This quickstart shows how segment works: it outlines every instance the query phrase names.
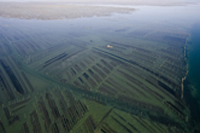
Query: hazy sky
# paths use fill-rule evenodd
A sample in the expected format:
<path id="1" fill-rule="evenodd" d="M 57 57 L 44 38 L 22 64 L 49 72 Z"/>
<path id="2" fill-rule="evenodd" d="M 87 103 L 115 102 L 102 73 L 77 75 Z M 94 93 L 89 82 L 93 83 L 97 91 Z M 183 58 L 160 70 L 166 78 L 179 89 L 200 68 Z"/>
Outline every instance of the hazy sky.
<path id="1" fill-rule="evenodd" d="M 199 5 L 200 1 L 200 0 L 0 0 L 0 2 L 30 2 L 28 1 L 37 2 L 62 2 L 60 1 L 72 4 L 80 4 L 78 3 L 83 4 L 105 4 L 122 5 L 184 5 L 189 3 L 190 4 L 194 4 L 198 3 Z"/>
<path id="2" fill-rule="evenodd" d="M 97 0 L 1 0 L 0 1 L 18 1 L 22 2 L 33 1 L 49 1 L 47 2 L 53 1 L 57 1 L 55 2 L 61 1 L 72 2 L 77 1 L 75 2 L 80 1 L 81 2 L 88 1 L 92 2 L 93 1 L 93 2 L 108 1 L 113 1 L 111 2 L 118 1 L 122 1 L 120 0 L 99 0 L 101 1 Z M 155 1 L 159 1 L 157 0 L 123 0 L 126 1 L 149 1 L 147 2 Z M 173 1 L 199 1 L 197 0 L 170 0 Z M 169 0 L 158 0 L 161 1 L 171 1 Z"/>

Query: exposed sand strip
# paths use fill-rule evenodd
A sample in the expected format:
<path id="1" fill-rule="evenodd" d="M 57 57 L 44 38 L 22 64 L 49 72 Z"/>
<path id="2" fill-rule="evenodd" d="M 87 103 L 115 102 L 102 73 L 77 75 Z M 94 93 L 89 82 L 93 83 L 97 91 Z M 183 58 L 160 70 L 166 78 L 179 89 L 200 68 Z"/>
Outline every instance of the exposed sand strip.
<path id="1" fill-rule="evenodd" d="M 56 1 L 47 2 L 47 0 L 41 0 L 43 1 L 39 2 L 36 0 L 32 0 L 32 2 L 26 2 L 29 0 L 24 0 L 24 2 L 9 2 L 10 0 L 6 2 L 1 2 L 3 0 L 0 0 L 0 15 L 2 17 L 20 18 L 25 19 L 41 19 L 45 20 L 52 19 L 75 18 L 83 17 L 102 16 L 108 16 L 112 14 L 113 13 L 128 13 L 135 10 L 133 8 L 114 6 L 112 5 L 129 6 L 143 5 L 160 6 L 181 6 L 187 4 L 186 2 L 177 0 L 126 0 L 120 1 L 122 0 L 101 0 L 100 2 L 96 0 L 61 0 L 54 2 Z M 99 5 L 97 6 L 94 5 Z"/>
<path id="2" fill-rule="evenodd" d="M 84 17 L 101 16 L 108 16 L 112 14 L 113 13 L 128 13 L 135 10 L 133 8 L 119 7 L 111 7 L 99 6 L 81 5 L 77 5 L 57 4 L 52 4 L 46 3 L 48 4 L 40 3 L 1 3 L 0 6 L 0 16 L 3 17 L 19 18 L 28 19 L 41 19 L 45 20 L 52 19 L 74 18 Z"/>

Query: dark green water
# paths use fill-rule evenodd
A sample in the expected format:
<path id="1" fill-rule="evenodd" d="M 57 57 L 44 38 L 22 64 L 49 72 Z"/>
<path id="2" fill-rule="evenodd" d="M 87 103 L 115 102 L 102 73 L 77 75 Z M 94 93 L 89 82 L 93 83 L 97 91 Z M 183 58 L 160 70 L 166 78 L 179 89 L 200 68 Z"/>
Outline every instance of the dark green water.
<path id="1" fill-rule="evenodd" d="M 199 102 L 199 106 L 200 104 L 200 24 L 195 24 L 192 29 L 191 34 L 191 39 L 190 37 L 191 43 L 191 48 L 189 52 L 189 75 L 188 75 L 191 80 L 191 81 L 194 86 L 196 90 L 196 94 L 195 95 Z"/>
<path id="2" fill-rule="evenodd" d="M 184 83 L 184 95 L 187 104 L 190 109 L 191 113 L 191 126 L 194 127 L 199 127 L 200 121 L 200 81 L 200 24 L 195 24 L 191 30 L 191 36 L 189 40 L 188 53 L 188 59 L 189 71 L 188 76 L 185 82 Z M 199 129 L 198 129 L 194 131 L 199 133 Z"/>

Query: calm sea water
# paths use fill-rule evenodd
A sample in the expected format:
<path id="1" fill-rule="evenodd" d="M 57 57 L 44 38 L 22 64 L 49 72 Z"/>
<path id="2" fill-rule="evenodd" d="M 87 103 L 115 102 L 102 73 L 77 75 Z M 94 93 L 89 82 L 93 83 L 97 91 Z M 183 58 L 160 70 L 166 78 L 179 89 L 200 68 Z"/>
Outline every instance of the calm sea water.
<path id="1" fill-rule="evenodd" d="M 189 75 L 188 75 L 191 80 L 192 83 L 196 89 L 196 93 L 195 95 L 198 99 L 200 105 L 200 23 L 194 25 L 191 31 L 191 46 L 190 46 L 191 48 L 189 52 L 189 56 L 188 60 L 189 66 Z"/>
<path id="2" fill-rule="evenodd" d="M 92 34 L 95 36 L 103 36 L 115 34 L 124 35 L 132 30 L 137 29 L 144 29 L 165 30 L 175 32 L 187 32 L 191 34 L 190 41 L 192 42 L 190 47 L 188 60 L 189 66 L 189 77 L 196 90 L 196 98 L 197 96 L 200 102 L 200 38 L 200 18 L 198 15 L 200 12 L 200 5 L 188 5 L 184 6 L 161 7 L 157 6 L 139 6 L 131 7 L 137 10 L 128 14 L 112 14 L 112 16 L 102 17 L 80 18 L 68 20 L 52 20 L 48 21 L 31 19 L 31 20 L 16 19 L 10 18 L 0 18 L 0 24 L 5 30 L 6 28 L 7 35 L 14 33 L 13 31 L 19 31 L 24 34 L 31 35 L 37 33 L 50 33 L 56 36 L 67 37 L 73 37 L 69 34 L 83 35 Z M 114 31 L 120 29 L 124 29 L 124 32 L 117 33 Z M 90 38 L 95 39 L 96 38 Z"/>
<path id="3" fill-rule="evenodd" d="M 48 21 L 40 20 L 29 20 L 6 18 L 0 18 L 0 26 L 6 31 L 6 35 L 9 36 L 9 34 L 18 33 L 15 31 L 19 31 L 19 34 L 26 34 L 29 36 L 34 35 L 40 33 L 47 34 L 51 33 L 51 37 L 52 36 L 59 38 L 65 37 L 74 39 L 73 37 L 92 35 L 91 38 L 87 38 L 87 40 L 91 40 L 95 43 L 102 43 L 101 38 L 105 38 L 109 36 L 110 38 L 114 35 L 123 36 L 135 29 L 149 29 L 176 32 L 185 32 L 191 34 L 190 41 L 190 46 L 188 57 L 189 71 L 188 80 L 190 80 L 190 84 L 194 87 L 193 89 L 195 90 L 197 99 L 200 101 L 200 18 L 198 14 L 200 14 L 200 5 L 188 5 L 186 6 L 163 7 L 151 6 L 139 6 L 135 7 L 136 11 L 129 14 L 113 14 L 112 16 L 102 17 L 80 18 L 69 20 L 52 20 Z M 194 112 L 194 116 L 199 113 L 197 108 L 191 108 Z M 191 106 L 195 107 L 197 103 L 193 103 L 194 99 L 190 101 Z M 120 30 L 124 32 L 115 32 L 116 30 Z M 186 88 L 189 90 L 192 88 Z M 190 93 L 189 91 L 186 92 Z"/>

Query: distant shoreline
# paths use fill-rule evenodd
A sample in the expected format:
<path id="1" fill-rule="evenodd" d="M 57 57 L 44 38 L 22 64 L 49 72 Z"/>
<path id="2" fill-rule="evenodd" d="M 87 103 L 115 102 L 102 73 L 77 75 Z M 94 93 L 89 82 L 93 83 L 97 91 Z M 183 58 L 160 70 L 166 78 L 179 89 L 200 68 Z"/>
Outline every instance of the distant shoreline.
<path id="1" fill-rule="evenodd" d="M 33 2 L 35 1 L 29 2 L 26 1 L 22 2 L 1 2 L 0 0 L 0 17 L 9 18 L 31 19 L 51 20 L 56 19 L 68 19 L 84 17 L 103 16 L 109 16 L 113 14 L 111 13 L 129 13 L 136 10 L 132 6 L 146 5 L 151 6 L 182 6 L 188 4 L 188 3 L 175 0 L 176 1 L 169 1 L 163 0 L 159 2 L 156 0 L 154 0 L 150 2 L 146 0 L 124 0 L 123 2 L 119 0 L 103 0 L 100 2 L 95 2 L 91 0 L 74 0 L 72 1 L 68 0 L 62 1 L 62 0 L 58 2 L 53 1 L 49 2 L 42 1 L 40 2 Z"/>
<path id="2" fill-rule="evenodd" d="M 31 19 L 51 20 L 56 19 L 68 19 L 84 17 L 103 16 L 109 16 L 113 13 L 129 13 L 136 10 L 134 8 L 122 7 L 97 6 L 85 5 L 73 5 L 57 3 L 54 4 L 50 3 L 41 3 L 37 2 L 39 3 L 1 3 L 0 6 L 0 17 L 9 18 Z"/>

